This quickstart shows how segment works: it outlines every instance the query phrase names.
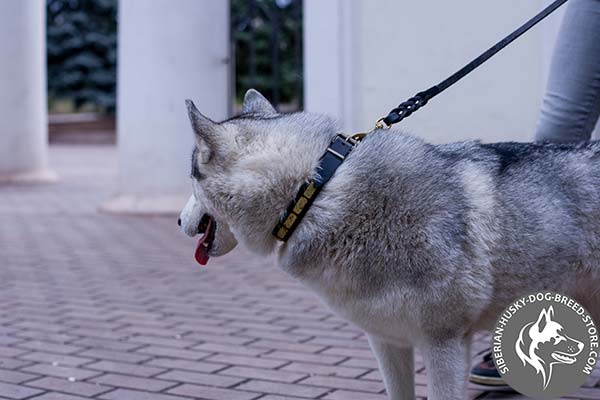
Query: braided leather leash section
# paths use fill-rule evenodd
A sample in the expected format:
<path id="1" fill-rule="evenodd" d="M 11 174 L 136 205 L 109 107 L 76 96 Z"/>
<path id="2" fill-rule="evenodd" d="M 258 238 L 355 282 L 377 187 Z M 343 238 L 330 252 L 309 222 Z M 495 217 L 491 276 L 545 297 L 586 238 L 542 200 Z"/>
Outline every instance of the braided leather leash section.
<path id="1" fill-rule="evenodd" d="M 395 108 L 391 110 L 387 116 L 382 121 L 388 126 L 399 122 L 411 115 L 426 104 L 434 96 L 439 93 L 439 89 L 437 87 L 433 87 L 427 90 L 417 93 L 416 95 L 405 101 Z"/>

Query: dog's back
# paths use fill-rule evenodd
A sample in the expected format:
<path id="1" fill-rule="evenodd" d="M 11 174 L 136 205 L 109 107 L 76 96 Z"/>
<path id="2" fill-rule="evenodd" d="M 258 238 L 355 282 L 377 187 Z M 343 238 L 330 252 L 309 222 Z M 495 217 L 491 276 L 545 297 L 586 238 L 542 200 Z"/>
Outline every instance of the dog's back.
<path id="1" fill-rule="evenodd" d="M 569 265 L 573 268 L 594 268 L 597 273 L 600 253 L 600 142 L 564 144 L 500 143 L 479 145 L 482 152 L 490 153 L 494 161 L 488 165 L 497 185 L 498 204 L 507 245 L 522 256 L 529 254 L 541 262 L 541 267 L 552 269 L 554 264 L 559 271 L 559 265 Z"/>
<path id="2" fill-rule="evenodd" d="M 502 262 L 497 263 L 501 270 L 520 277 L 524 274 L 539 280 L 534 289 L 554 288 L 565 293 L 569 293 L 584 303 L 599 317 L 600 265 L 600 141 L 582 143 L 562 144 L 501 143 L 480 145 L 483 151 L 492 153 L 495 159 L 495 180 L 498 186 L 499 201 L 503 238 L 498 249 Z M 515 278 L 506 289 L 514 291 L 518 286 Z M 499 275 L 500 281 L 507 279 Z"/>
<path id="3" fill-rule="evenodd" d="M 502 251 L 508 255 L 518 253 L 518 258 L 540 261 L 541 267 L 553 269 L 553 265 L 565 263 L 575 267 L 597 268 L 600 255 L 600 142 L 591 142 L 567 144 L 500 143 L 488 144 L 474 144 L 469 155 L 463 155 L 481 165 L 481 173 L 489 173 L 492 179 L 497 208 L 498 223 L 504 240 L 500 241 Z"/>

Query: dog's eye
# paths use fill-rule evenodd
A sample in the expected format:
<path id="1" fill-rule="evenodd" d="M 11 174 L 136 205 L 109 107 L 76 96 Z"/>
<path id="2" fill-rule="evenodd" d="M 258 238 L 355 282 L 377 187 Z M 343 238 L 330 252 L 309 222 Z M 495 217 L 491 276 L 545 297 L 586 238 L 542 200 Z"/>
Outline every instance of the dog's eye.
<path id="1" fill-rule="evenodd" d="M 196 165 L 193 165 L 192 167 L 192 171 L 191 176 L 197 180 L 201 180 L 206 178 L 206 176 L 199 171 Z"/>
<path id="2" fill-rule="evenodd" d="M 199 149 L 195 148 L 192 154 L 191 167 L 191 177 L 195 178 L 197 180 L 201 180 L 205 178 L 205 175 L 200 172 L 198 168 L 197 158 L 198 152 L 198 150 Z"/>

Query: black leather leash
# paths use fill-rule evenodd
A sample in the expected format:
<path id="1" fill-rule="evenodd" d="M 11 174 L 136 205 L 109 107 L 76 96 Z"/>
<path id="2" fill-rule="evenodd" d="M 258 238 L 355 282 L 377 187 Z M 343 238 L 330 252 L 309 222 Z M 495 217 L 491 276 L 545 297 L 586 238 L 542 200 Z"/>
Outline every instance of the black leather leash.
<path id="1" fill-rule="evenodd" d="M 283 242 L 287 241 L 297 227 L 323 187 L 333 176 L 337 169 L 367 133 L 361 132 L 348 137 L 339 134 L 334 138 L 320 159 L 316 176 L 303 183 L 300 188 L 295 198 L 280 217 L 278 222 L 272 232 L 275 237 Z M 471 72 L 546 17 L 568 0 L 557 0 L 512 33 L 455 73 L 437 85 L 417 94 L 389 112 L 388 116 L 378 119 L 374 129 L 385 129 L 409 116 L 423 106 L 434 97 Z"/>
<path id="2" fill-rule="evenodd" d="M 543 10 L 520 27 L 500 41 L 469 63 L 452 75 L 438 84 L 424 91 L 420 92 L 390 111 L 386 117 L 381 118 L 377 121 L 376 128 L 388 128 L 406 118 L 423 106 L 434 97 L 449 87 L 474 70 L 501 50 L 526 32 L 569 0 L 556 0 Z"/>

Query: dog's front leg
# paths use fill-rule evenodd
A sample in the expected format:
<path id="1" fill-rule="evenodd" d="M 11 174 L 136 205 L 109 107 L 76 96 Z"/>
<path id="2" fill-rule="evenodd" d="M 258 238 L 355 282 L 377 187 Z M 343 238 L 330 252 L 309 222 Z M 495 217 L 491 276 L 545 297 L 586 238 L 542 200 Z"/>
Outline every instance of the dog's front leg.
<path id="1" fill-rule="evenodd" d="M 377 359 L 380 371 L 381 371 L 390 400 L 411 400 L 415 398 L 414 385 L 414 359 L 412 347 L 399 347 L 384 341 L 374 336 L 368 335 L 369 341 L 372 349 Z"/>
<path id="2" fill-rule="evenodd" d="M 466 398 L 470 351 L 470 338 L 455 338 L 441 341 L 432 341 L 423 347 L 423 355 L 425 361 L 428 385 L 428 400 L 462 400 Z"/>

